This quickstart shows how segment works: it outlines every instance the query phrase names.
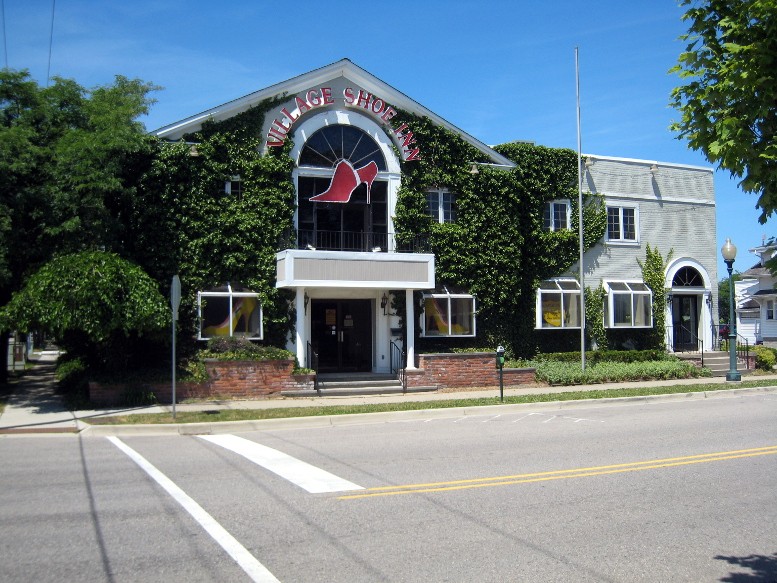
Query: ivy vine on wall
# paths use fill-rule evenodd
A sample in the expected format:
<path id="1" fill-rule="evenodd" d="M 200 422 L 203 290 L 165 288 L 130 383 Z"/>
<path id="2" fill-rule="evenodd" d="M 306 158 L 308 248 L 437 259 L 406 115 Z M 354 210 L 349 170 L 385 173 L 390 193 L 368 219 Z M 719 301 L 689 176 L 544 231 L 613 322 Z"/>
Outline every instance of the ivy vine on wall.
<path id="1" fill-rule="evenodd" d="M 136 223 L 140 260 L 149 273 L 161 282 L 169 282 L 172 273 L 180 274 L 183 294 L 180 312 L 182 338 L 194 338 L 197 333 L 196 292 L 237 281 L 258 293 L 262 302 L 266 343 L 284 347 L 294 321 L 289 291 L 275 288 L 276 253 L 280 239 L 291 229 L 296 201 L 292 173 L 294 166 L 289 154 L 292 145 L 290 139 L 284 146 L 263 154 L 262 128 L 265 114 L 284 100 L 280 98 L 266 101 L 223 122 L 207 121 L 201 131 L 187 136 L 178 143 L 160 142 L 158 154 L 144 181 L 145 200 L 152 213 L 137 208 Z M 225 193 L 225 183 L 233 176 L 240 176 L 242 191 L 239 195 Z"/>
<path id="2" fill-rule="evenodd" d="M 568 331 L 535 331 L 535 293 L 540 280 L 566 275 L 579 259 L 577 229 L 546 231 L 543 225 L 543 209 L 546 202 L 559 199 L 571 200 L 571 224 L 576 226 L 579 209 L 577 204 L 578 156 L 573 150 L 551 148 L 518 142 L 497 146 L 495 150 L 516 163 L 516 168 L 508 169 L 490 165 L 484 155 L 457 135 L 422 118 L 401 112 L 402 120 L 411 127 L 419 144 L 423 144 L 421 160 L 403 164 L 403 176 L 396 210 L 395 225 L 399 238 L 420 233 L 428 234 L 435 257 L 437 285 L 466 289 L 477 297 L 478 307 L 477 321 L 478 338 L 471 340 L 452 339 L 444 341 L 449 345 L 506 346 L 513 356 L 531 356 L 544 344 L 559 349 L 568 348 L 571 336 Z M 606 214 L 600 194 L 585 194 L 583 201 L 585 247 L 589 248 L 601 239 L 606 229 Z M 434 187 L 444 187 L 457 194 L 455 223 L 441 224 L 433 222 L 427 211 L 426 191 Z M 419 339 L 420 350 L 439 348 L 440 341 Z M 474 162 L 480 162 L 477 173 L 470 172 Z"/>
<path id="3" fill-rule="evenodd" d="M 652 305 L 653 327 L 648 333 L 649 348 L 666 349 L 665 331 L 666 327 L 666 313 L 665 308 L 667 300 L 667 292 L 665 286 L 666 267 L 673 254 L 671 249 L 664 259 L 657 248 L 652 248 L 647 243 L 645 262 L 637 260 L 642 271 L 643 281 L 652 290 Z"/>

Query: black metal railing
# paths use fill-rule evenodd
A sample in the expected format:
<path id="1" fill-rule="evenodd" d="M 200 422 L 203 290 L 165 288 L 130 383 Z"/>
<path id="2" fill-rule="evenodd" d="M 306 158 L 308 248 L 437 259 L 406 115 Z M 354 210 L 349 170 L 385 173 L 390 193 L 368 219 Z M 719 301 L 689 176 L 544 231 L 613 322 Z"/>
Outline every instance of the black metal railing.
<path id="1" fill-rule="evenodd" d="M 737 358 L 740 360 L 744 360 L 745 362 L 746 369 L 750 369 L 749 348 L 749 340 L 741 335 L 737 334 L 737 347 L 736 345 Z"/>
<path id="2" fill-rule="evenodd" d="M 740 362 L 744 361 L 745 368 L 749 370 L 750 369 L 749 348 L 749 340 L 738 333 L 736 333 L 736 349 L 735 347 L 737 361 Z M 721 350 L 728 351 L 729 347 L 730 338 L 722 338 L 721 345 Z"/>
<path id="3" fill-rule="evenodd" d="M 701 356 L 701 366 L 704 367 L 704 345 L 703 338 L 699 337 L 695 332 L 684 326 L 680 325 L 679 327 L 674 328 L 673 345 L 674 352 L 698 352 Z"/>
<path id="4" fill-rule="evenodd" d="M 407 389 L 406 372 L 406 356 L 403 348 L 401 348 L 394 341 L 390 341 L 390 360 L 391 374 L 393 375 L 401 382 L 403 393 L 406 393 Z"/>
<path id="5" fill-rule="evenodd" d="M 318 353 L 314 350 L 312 345 L 309 341 L 307 344 L 307 351 L 306 356 L 307 364 L 307 368 L 313 370 L 314 374 L 314 380 L 313 378 L 314 387 L 313 387 L 316 392 L 319 392 L 318 383 L 318 379 L 319 357 Z"/>
<path id="6" fill-rule="evenodd" d="M 300 229 L 285 233 L 279 242 L 279 250 L 288 249 L 304 249 L 338 251 L 381 252 L 419 253 L 430 252 L 429 235 L 397 235 L 383 231 L 335 231 Z"/>

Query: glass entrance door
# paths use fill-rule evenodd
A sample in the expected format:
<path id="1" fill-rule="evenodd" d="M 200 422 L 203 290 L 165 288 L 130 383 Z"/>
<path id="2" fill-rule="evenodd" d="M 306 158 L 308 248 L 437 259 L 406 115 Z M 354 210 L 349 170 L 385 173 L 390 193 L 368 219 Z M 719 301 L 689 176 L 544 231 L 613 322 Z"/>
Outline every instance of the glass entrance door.
<path id="1" fill-rule="evenodd" d="M 372 370 L 372 321 L 371 300 L 313 300 L 311 302 L 311 327 L 313 348 L 319 354 L 319 371 L 324 372 L 368 372 Z"/>
<path id="2" fill-rule="evenodd" d="M 673 299 L 673 310 L 674 351 L 693 351 L 698 350 L 698 297 L 694 295 L 675 295 Z"/>

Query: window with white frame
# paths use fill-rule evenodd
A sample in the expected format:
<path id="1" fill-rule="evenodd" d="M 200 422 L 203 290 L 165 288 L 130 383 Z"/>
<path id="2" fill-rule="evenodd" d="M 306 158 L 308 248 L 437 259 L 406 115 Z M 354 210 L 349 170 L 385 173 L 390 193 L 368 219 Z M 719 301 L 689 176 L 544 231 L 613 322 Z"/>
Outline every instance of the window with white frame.
<path id="1" fill-rule="evenodd" d="M 198 292 L 198 310 L 200 326 L 199 327 L 198 340 L 207 340 L 214 337 L 225 336 L 238 336 L 254 340 L 263 340 L 263 320 L 262 307 L 257 294 L 248 290 L 236 290 L 229 284 L 226 286 L 208 291 Z"/>
<path id="2" fill-rule="evenodd" d="M 427 192 L 427 206 L 428 212 L 435 222 L 444 223 L 451 223 L 456 221 L 456 210 L 455 206 L 456 198 L 456 194 L 445 189 L 435 189 Z"/>
<path id="3" fill-rule="evenodd" d="M 610 242 L 638 242 L 638 208 L 634 206 L 613 206 L 607 205 L 607 240 Z"/>
<path id="4" fill-rule="evenodd" d="M 556 231 L 569 228 L 570 220 L 570 202 L 567 200 L 557 200 L 544 203 L 543 218 L 543 226 L 546 231 Z"/>
<path id="5" fill-rule="evenodd" d="M 475 297 L 468 294 L 429 294 L 423 296 L 424 308 L 424 316 L 422 322 L 422 337 L 441 337 L 476 336 Z"/>
<path id="6" fill-rule="evenodd" d="M 773 320 L 774 318 L 774 301 L 769 299 L 766 303 L 766 319 L 769 320 Z"/>
<path id="7" fill-rule="evenodd" d="M 605 281 L 603 285 L 607 294 L 604 308 L 605 326 L 612 328 L 622 327 L 641 328 L 649 328 L 653 327 L 652 314 L 652 292 L 647 285 L 640 281 Z"/>
<path id="8" fill-rule="evenodd" d="M 238 174 L 230 177 L 230 179 L 225 182 L 225 194 L 234 196 L 238 199 L 242 199 L 243 187 L 241 178 Z"/>
<path id="9" fill-rule="evenodd" d="M 536 329 L 551 329 L 580 328 L 581 324 L 581 289 L 578 281 L 571 279 L 563 279 L 559 278 L 541 282 L 537 291 L 536 306 Z"/>

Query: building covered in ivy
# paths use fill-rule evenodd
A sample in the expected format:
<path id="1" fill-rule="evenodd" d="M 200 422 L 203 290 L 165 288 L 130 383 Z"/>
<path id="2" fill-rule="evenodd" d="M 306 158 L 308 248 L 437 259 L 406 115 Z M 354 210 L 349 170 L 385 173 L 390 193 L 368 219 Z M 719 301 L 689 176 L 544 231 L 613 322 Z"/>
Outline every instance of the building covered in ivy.
<path id="1" fill-rule="evenodd" d="M 290 347 L 301 365 L 324 371 L 388 372 L 399 365 L 414 368 L 418 352 L 505 346 L 513 356 L 531 356 L 539 350 L 579 350 L 583 302 L 589 347 L 712 347 L 716 310 L 715 205 L 711 169 L 602 156 L 585 156 L 581 161 L 575 151 L 516 142 L 490 147 L 346 59 L 285 81 L 159 129 L 154 133 L 165 145 L 150 186 L 164 200 L 180 258 L 176 263 L 189 305 L 192 332 L 201 340 L 220 335 L 238 335 Z M 582 286 L 578 261 L 578 172 L 583 180 L 584 261 Z"/>

